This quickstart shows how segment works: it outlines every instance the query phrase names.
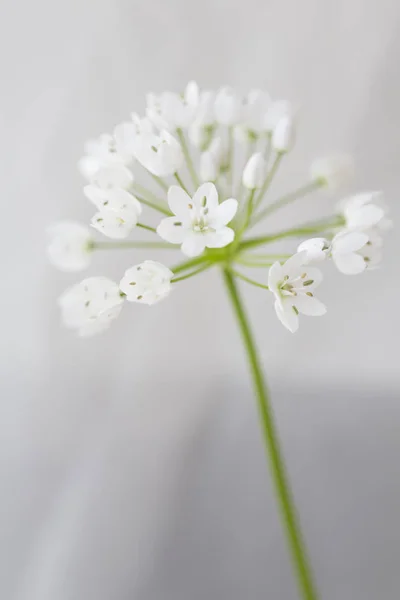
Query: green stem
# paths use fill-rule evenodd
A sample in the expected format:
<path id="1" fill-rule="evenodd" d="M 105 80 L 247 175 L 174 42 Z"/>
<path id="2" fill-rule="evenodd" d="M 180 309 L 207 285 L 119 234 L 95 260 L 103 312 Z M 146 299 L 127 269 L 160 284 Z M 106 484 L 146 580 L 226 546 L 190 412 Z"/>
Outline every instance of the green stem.
<path id="1" fill-rule="evenodd" d="M 206 258 L 202 255 L 203 256 L 196 257 L 192 259 L 179 263 L 174 267 L 171 267 L 171 271 L 175 274 L 181 272 L 190 268 L 198 265 L 205 262 Z"/>
<path id="2" fill-rule="evenodd" d="M 264 289 L 269 290 L 269 287 L 254 280 L 231 268 L 230 272 L 240 279 L 254 286 Z"/>
<path id="3" fill-rule="evenodd" d="M 138 222 L 136 226 L 143 229 L 150 231 L 154 233 L 157 233 L 155 228 L 152 227 Z"/>
<path id="4" fill-rule="evenodd" d="M 320 184 L 316 182 L 312 182 L 303 186 L 295 191 L 288 194 L 284 196 L 268 206 L 257 214 L 255 214 L 252 222 L 252 226 L 254 225 L 270 214 L 296 200 L 301 198 L 314 191 L 320 188 Z"/>
<path id="5" fill-rule="evenodd" d="M 281 161 L 283 157 L 283 153 L 277 154 L 273 163 L 267 175 L 263 185 L 255 201 L 254 206 L 256 210 L 262 201 L 264 196 L 270 185 L 277 171 Z"/>
<path id="6" fill-rule="evenodd" d="M 331 229 L 341 224 L 337 218 L 333 221 L 332 219 L 324 222 L 319 221 L 307 223 L 299 227 L 280 231 L 276 233 L 265 236 L 261 236 L 244 240 L 240 245 L 240 250 L 242 250 L 267 244 L 288 237 L 300 237 L 317 233 L 327 232 Z"/>
<path id="7" fill-rule="evenodd" d="M 132 186 L 132 191 L 135 196 L 137 191 L 141 196 L 145 196 L 147 200 L 148 199 L 155 204 L 159 205 L 162 204 L 163 200 L 159 198 L 149 190 L 135 181 Z"/>
<path id="8" fill-rule="evenodd" d="M 136 197 L 140 202 L 153 209 L 163 214 L 168 216 L 172 216 L 173 214 L 170 210 L 140 196 L 136 195 Z"/>
<path id="9" fill-rule="evenodd" d="M 257 268 L 258 267 L 268 267 L 272 265 L 275 260 L 279 260 L 278 258 L 274 259 L 267 261 L 259 261 L 261 260 L 255 261 L 248 260 L 246 259 L 238 256 L 234 258 L 235 262 L 236 263 L 244 266 Z"/>
<path id="10" fill-rule="evenodd" d="M 283 525 L 291 555 L 300 593 L 303 600 L 318 600 L 318 594 L 313 579 L 311 568 L 302 537 L 295 506 L 290 489 L 283 457 L 277 432 L 268 391 L 263 375 L 254 339 L 247 318 L 234 278 L 229 270 L 225 269 L 223 273 L 225 282 L 246 349 L 257 398 L 258 406 L 264 439 L 270 464 L 271 472 Z"/>
<path id="11" fill-rule="evenodd" d="M 94 250 L 100 250 L 123 249 L 170 249 L 177 250 L 176 246 L 166 242 L 96 242 L 98 241 L 92 243 L 91 248 Z"/>
<path id="12" fill-rule="evenodd" d="M 169 187 L 167 183 L 165 182 L 159 177 L 150 172 L 149 173 L 150 175 L 153 179 L 163 190 L 163 191 L 168 192 Z"/>
<path id="13" fill-rule="evenodd" d="M 181 178 L 177 172 L 176 173 L 175 171 L 174 176 L 181 188 L 190 196 L 192 196 L 191 195 L 187 188 L 183 182 Z"/>
<path id="14" fill-rule="evenodd" d="M 182 281 L 191 277 L 207 269 L 211 266 L 212 266 L 212 263 L 207 263 L 185 275 L 180 276 L 171 280 L 171 283 L 176 283 L 180 281 Z"/>
<path id="15" fill-rule="evenodd" d="M 189 150 L 187 145 L 185 136 L 181 128 L 177 128 L 177 134 L 179 138 L 184 156 L 187 164 L 188 169 L 192 179 L 192 180 L 196 190 L 199 186 L 199 182 Z"/>

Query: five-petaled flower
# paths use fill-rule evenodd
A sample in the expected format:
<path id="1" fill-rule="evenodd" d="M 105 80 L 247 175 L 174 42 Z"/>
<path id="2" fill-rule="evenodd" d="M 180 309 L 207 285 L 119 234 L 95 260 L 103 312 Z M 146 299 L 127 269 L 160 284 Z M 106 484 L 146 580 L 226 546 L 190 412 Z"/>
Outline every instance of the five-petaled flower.
<path id="1" fill-rule="evenodd" d="M 276 261 L 269 270 L 268 283 L 269 288 L 275 297 L 275 308 L 278 318 L 285 327 L 293 333 L 297 331 L 299 324 L 299 313 L 311 316 L 320 316 L 326 314 L 326 309 L 325 305 L 315 298 L 313 293 L 322 280 L 322 274 L 320 270 L 307 265 L 307 252 L 300 252 L 290 257 L 283 265 Z"/>
<path id="2" fill-rule="evenodd" d="M 190 257 L 198 256 L 207 248 L 221 248 L 231 243 L 234 238 L 234 230 L 226 226 L 236 214 L 238 203 L 232 197 L 219 204 L 217 189 L 213 183 L 208 182 L 201 185 L 192 198 L 181 188 L 177 186 L 170 187 L 168 193 L 168 204 L 175 216 L 163 219 L 157 229 L 157 233 L 165 240 L 173 244 L 181 244 L 181 249 L 184 254 Z"/>

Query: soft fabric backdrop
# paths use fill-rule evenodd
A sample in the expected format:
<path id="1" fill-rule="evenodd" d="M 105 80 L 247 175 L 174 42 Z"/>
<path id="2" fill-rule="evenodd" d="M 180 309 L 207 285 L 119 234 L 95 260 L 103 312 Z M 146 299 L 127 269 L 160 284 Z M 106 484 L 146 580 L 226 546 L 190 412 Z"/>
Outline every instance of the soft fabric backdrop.
<path id="1" fill-rule="evenodd" d="M 204 86 L 265 87 L 273 96 L 292 99 L 301 111 L 298 144 L 272 190 L 277 194 L 303 183 L 311 158 L 338 150 L 355 154 L 357 171 L 354 189 L 384 189 L 394 217 L 399 217 L 399 203 L 400 7 L 392 0 L 249 0 L 55 1 L 4 0 L 1 19 L 2 71 L 1 151 L 3 213 L 0 442 L 1 494 L 1 597 L 19 600 L 157 600 L 270 598 L 288 600 L 296 596 L 268 478 L 242 349 L 218 273 L 205 274 L 179 287 L 167 301 L 154 308 L 128 305 L 110 331 L 102 337 L 82 342 L 60 327 L 56 299 L 63 289 L 80 277 L 56 272 L 46 263 L 44 229 L 62 217 L 87 220 L 91 214 L 76 167 L 85 139 L 109 130 L 133 110 L 143 111 L 145 92 L 181 88 L 192 77 Z M 399 237 L 396 229 L 389 237 L 382 269 L 353 279 L 329 271 L 320 294 L 330 311 L 323 319 L 303 319 L 299 333 L 292 337 L 277 321 L 269 296 L 252 289 L 244 289 L 273 389 L 281 431 L 321 589 L 325 600 L 393 600 L 400 588 L 398 565 L 400 484 L 398 466 L 400 417 L 398 359 Z M 269 228 L 328 213 L 336 198 L 322 195 L 307 199 L 272 220 Z M 111 256 L 96 255 L 90 272 L 118 279 L 125 268 L 145 255 L 118 252 Z"/>

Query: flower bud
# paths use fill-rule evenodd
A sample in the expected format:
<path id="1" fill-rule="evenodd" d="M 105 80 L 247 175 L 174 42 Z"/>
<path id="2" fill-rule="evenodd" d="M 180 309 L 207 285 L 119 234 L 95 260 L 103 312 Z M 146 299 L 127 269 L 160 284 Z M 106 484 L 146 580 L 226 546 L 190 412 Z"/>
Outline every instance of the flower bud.
<path id="1" fill-rule="evenodd" d="M 261 152 L 259 152 L 252 155 L 248 161 L 244 169 L 242 177 L 242 183 L 246 188 L 251 190 L 261 188 L 265 180 L 266 174 L 266 162 Z"/>
<path id="2" fill-rule="evenodd" d="M 325 186 L 334 191 L 335 191 L 344 186 L 350 181 L 353 175 L 353 162 L 351 157 L 347 155 L 336 155 L 338 156 L 326 157 L 317 159 L 312 163 L 310 171 L 311 173 L 311 179 L 320 185 Z"/>
<path id="3" fill-rule="evenodd" d="M 275 151 L 279 153 L 285 153 L 291 150 L 294 144 L 294 120 L 290 115 L 286 115 L 281 118 L 278 122 L 273 132 L 272 139 L 272 145 Z"/>
<path id="4" fill-rule="evenodd" d="M 209 151 L 201 153 L 200 162 L 200 175 L 201 181 L 206 182 L 211 182 L 216 180 L 219 172 L 218 163 L 213 153 Z"/>

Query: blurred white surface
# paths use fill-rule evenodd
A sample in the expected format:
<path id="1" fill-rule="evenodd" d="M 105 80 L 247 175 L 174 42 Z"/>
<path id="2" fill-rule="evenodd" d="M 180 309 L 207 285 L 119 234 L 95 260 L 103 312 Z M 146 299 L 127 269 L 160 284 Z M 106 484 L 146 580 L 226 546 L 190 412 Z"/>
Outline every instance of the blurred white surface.
<path id="1" fill-rule="evenodd" d="M 201 435 L 201 422 L 213 418 L 216 402 L 248 379 L 239 339 L 217 273 L 205 274 L 174 292 L 168 301 L 153 308 L 129 306 L 106 336 L 83 342 L 60 328 L 55 298 L 77 277 L 58 273 L 47 264 L 44 249 L 44 227 L 61 217 L 88 219 L 90 214 L 76 166 L 85 139 L 107 130 L 134 110 L 143 111 L 145 92 L 181 88 L 190 77 L 213 88 L 225 82 L 244 90 L 254 86 L 266 87 L 274 96 L 290 98 L 302 108 L 298 144 L 274 190 L 286 191 L 303 182 L 311 159 L 338 149 L 355 154 L 357 173 L 354 189 L 384 189 L 395 220 L 399 216 L 398 181 L 400 84 L 398 70 L 400 52 L 399 7 L 393 0 L 287 1 L 252 0 L 152 1 L 113 0 L 10 2 L 2 4 L 1 32 L 3 88 L 1 98 L 3 203 L 6 211 L 2 229 L 2 294 L 0 453 L 2 485 L 1 511 L 2 553 L 1 596 L 23 600 L 70 600 L 122 598 L 182 598 L 178 585 L 148 593 L 150 582 L 158 582 L 160 548 L 176 547 L 170 524 L 185 480 L 180 468 L 193 438 Z M 384 434 L 400 418 L 397 403 L 383 400 L 399 396 L 397 311 L 399 238 L 396 230 L 389 236 L 383 268 L 360 278 L 345 278 L 332 272 L 324 283 L 324 297 L 330 312 L 324 319 L 306 319 L 293 337 L 278 324 L 270 299 L 254 290 L 245 290 L 263 357 L 276 389 L 284 378 L 290 389 L 357 389 L 336 405 L 333 391 L 327 403 L 323 394 L 309 415 L 306 448 L 316 454 L 328 435 L 335 454 L 341 450 L 343 422 L 354 449 Z M 336 593 L 328 559 L 321 565 L 325 540 L 316 539 L 314 550 L 328 599 L 393 598 L 395 586 L 384 596 L 353 583 Z M 318 203 L 309 198 L 272 222 L 270 228 L 326 212 L 336 199 L 321 195 Z M 118 278 L 133 259 L 121 252 L 110 257 L 96 256 L 91 273 Z M 212 460 L 226 460 L 228 434 L 221 419 Z M 380 390 L 378 398 L 367 394 L 365 407 L 357 403 L 358 418 L 347 421 L 354 397 L 369 389 Z M 234 597 L 217 574 L 208 596 Z M 304 396 L 286 407 L 287 418 L 295 423 L 302 413 Z M 392 485 L 378 473 L 387 460 L 384 450 L 371 475 L 379 485 Z M 289 457 L 302 452 L 303 446 L 293 441 L 288 429 L 284 438 Z M 309 488 L 302 491 L 302 512 L 317 505 Z M 275 508 L 271 502 L 265 519 L 279 536 Z M 207 464 L 195 463 L 204 488 L 212 484 L 207 477 Z M 282 589 L 276 583 L 273 598 L 295 597 L 292 588 Z M 327 467 L 323 451 L 309 486 Z M 237 438 L 252 438 L 256 427 L 244 425 Z M 375 404 L 382 404 L 381 428 L 375 431 Z M 352 542 L 342 529 L 335 551 Z M 337 484 L 351 490 L 354 472 Z M 247 411 L 237 399 L 231 409 L 247 416 Z M 240 507 L 231 513 L 231 523 L 241 519 Z M 335 527 L 346 521 L 338 510 Z M 397 516 L 387 505 L 388 520 Z M 213 393 L 219 382 L 231 382 Z M 340 563 L 335 575 L 345 577 Z M 266 557 L 274 550 L 265 542 Z M 206 516 L 198 527 L 208 529 Z M 240 469 L 248 468 L 241 456 Z"/>

